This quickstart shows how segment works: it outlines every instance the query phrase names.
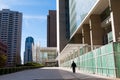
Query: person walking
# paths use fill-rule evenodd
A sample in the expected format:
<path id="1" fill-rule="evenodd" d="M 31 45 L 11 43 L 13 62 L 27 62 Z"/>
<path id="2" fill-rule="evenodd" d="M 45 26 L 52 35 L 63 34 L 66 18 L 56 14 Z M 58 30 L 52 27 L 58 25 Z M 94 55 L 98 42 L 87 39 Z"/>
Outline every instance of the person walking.
<path id="1" fill-rule="evenodd" d="M 76 69 L 76 63 L 73 61 L 71 65 L 73 73 L 77 72 L 76 71 L 75 67 Z"/>

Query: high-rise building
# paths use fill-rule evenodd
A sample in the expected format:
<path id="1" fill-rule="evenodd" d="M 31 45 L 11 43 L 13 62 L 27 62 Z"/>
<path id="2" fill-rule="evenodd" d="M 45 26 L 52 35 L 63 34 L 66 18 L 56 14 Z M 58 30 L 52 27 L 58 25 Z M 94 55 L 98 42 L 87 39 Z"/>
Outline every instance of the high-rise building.
<path id="1" fill-rule="evenodd" d="M 57 33 L 56 24 L 56 10 L 49 10 L 49 13 L 47 17 L 47 47 L 56 47 L 57 45 L 57 36 L 56 31 Z"/>
<path id="2" fill-rule="evenodd" d="M 57 42 L 58 52 L 61 52 L 67 44 L 69 40 L 70 36 L 69 21 L 69 0 L 58 0 L 57 3 Z"/>
<path id="3" fill-rule="evenodd" d="M 21 50 L 20 51 L 21 47 L 21 38 L 22 22 L 22 13 L 21 13 L 17 11 L 12 11 L 8 9 L 4 9 L 0 11 L 0 38 L 2 41 L 3 42 L 6 44 L 7 44 L 8 48 L 7 52 L 8 51 L 7 55 L 8 57 L 8 58 L 7 62 L 8 66 L 15 66 L 16 64 L 20 64 L 21 62 L 20 56 Z"/>
<path id="4" fill-rule="evenodd" d="M 24 59 L 24 64 L 29 62 L 33 62 L 33 56 L 32 51 L 32 47 L 34 44 L 34 39 L 31 37 L 27 37 L 25 42 L 25 46 Z"/>
<path id="5" fill-rule="evenodd" d="M 65 67 L 70 67 L 71 62 L 74 61 L 77 63 L 78 69 L 84 72 L 89 72 L 94 74 L 98 74 L 106 76 L 116 77 L 120 77 L 120 65 L 118 65 L 119 63 L 120 55 L 120 42 L 120 14 L 120 0 L 57 0 L 57 25 L 58 29 L 57 32 L 59 37 L 57 38 L 59 41 L 58 45 L 60 53 L 59 58 L 58 56 L 60 66 Z M 64 43 L 66 39 L 64 35 L 65 35 L 66 31 L 64 30 L 67 29 L 65 25 L 66 23 L 66 19 L 64 19 L 66 15 L 65 16 L 65 12 L 69 12 L 69 27 L 70 39 L 69 37 L 68 42 L 61 50 L 62 45 L 60 44 L 64 44 Z M 64 41 L 60 40 L 63 38 L 65 39 Z M 66 1 L 68 1 L 68 4 L 65 4 Z M 67 11 L 67 7 L 69 10 Z"/>

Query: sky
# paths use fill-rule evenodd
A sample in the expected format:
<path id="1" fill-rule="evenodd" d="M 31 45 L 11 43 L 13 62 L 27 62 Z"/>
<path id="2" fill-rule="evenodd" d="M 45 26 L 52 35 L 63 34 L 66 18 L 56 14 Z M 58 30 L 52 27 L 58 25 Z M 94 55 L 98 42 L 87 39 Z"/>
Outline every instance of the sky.
<path id="1" fill-rule="evenodd" d="M 47 19 L 48 11 L 51 10 L 56 10 L 56 0 L 0 0 L 0 10 L 5 9 L 9 9 L 13 11 L 18 11 L 22 13 L 23 14 L 22 29 L 21 50 L 21 56 L 23 60 L 23 55 L 25 48 L 25 39 L 29 36 L 33 37 L 34 39 L 34 43 L 39 43 L 41 47 L 46 47 L 47 41 L 46 43 L 47 39 Z"/>

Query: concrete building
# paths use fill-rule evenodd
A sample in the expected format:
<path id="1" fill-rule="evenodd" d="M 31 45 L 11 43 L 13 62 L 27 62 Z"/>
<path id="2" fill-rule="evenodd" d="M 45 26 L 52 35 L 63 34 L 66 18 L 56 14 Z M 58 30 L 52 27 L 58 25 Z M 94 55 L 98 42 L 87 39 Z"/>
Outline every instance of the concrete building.
<path id="1" fill-rule="evenodd" d="M 21 13 L 17 11 L 12 11 L 8 9 L 4 9 L 0 11 L 0 38 L 2 41 L 3 42 L 6 44 L 7 44 L 8 48 L 7 52 L 8 51 L 7 55 L 8 57 L 8 61 L 7 59 L 8 66 L 15 66 L 17 64 L 21 64 L 20 53 L 21 53 L 20 48 L 21 50 L 21 38 L 22 22 L 22 13 Z"/>
<path id="2" fill-rule="evenodd" d="M 34 39 L 31 37 L 27 37 L 25 42 L 25 46 L 24 59 L 24 64 L 29 62 L 33 62 L 33 58 L 32 47 L 34 44 Z"/>
<path id="3" fill-rule="evenodd" d="M 57 33 L 56 24 L 56 10 L 49 10 L 49 13 L 47 17 L 47 47 L 56 47 L 57 45 L 57 35 L 56 31 Z"/>
<path id="4" fill-rule="evenodd" d="M 88 1 L 80 0 L 69 0 L 67 5 L 64 3 L 68 0 L 57 0 L 57 20 L 58 36 L 60 36 L 56 39 L 60 40 L 58 42 L 59 52 L 59 57 L 57 58 L 60 62 L 59 61 L 60 66 L 65 67 L 69 67 L 73 60 L 77 63 L 78 67 L 78 69 L 84 72 L 88 72 L 91 73 L 96 74 L 113 77 L 120 77 L 120 72 L 119 74 L 120 67 L 119 63 L 120 53 L 119 51 L 120 47 L 120 28 L 119 30 L 120 22 L 120 10 L 119 12 L 120 4 L 119 6 L 120 2 L 119 0 L 86 0 Z M 65 19 L 65 12 L 67 11 L 65 6 L 67 6 L 69 5 L 68 9 L 69 17 L 69 25 L 70 37 L 68 41 L 69 41 L 66 45 L 62 50 L 60 50 L 61 44 L 64 44 L 61 39 L 65 34 L 65 29 L 63 30 L 59 28 L 63 28 L 60 25 L 66 26 L 65 25 L 66 20 L 60 20 L 64 18 L 62 18 L 63 15 Z M 65 41 L 66 40 L 68 39 L 64 37 Z M 61 33 L 63 32 L 63 36 Z"/>

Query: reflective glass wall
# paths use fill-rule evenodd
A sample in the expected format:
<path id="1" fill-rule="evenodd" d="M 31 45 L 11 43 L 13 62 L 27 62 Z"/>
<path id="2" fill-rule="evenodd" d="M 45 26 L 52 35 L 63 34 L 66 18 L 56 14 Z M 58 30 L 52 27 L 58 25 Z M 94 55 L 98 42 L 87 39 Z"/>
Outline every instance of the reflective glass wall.
<path id="1" fill-rule="evenodd" d="M 70 36 L 74 33 L 77 28 L 78 26 L 79 28 L 79 26 L 85 17 L 89 12 L 98 0 L 69 0 L 69 7 L 70 11 L 69 9 L 70 21 Z"/>

